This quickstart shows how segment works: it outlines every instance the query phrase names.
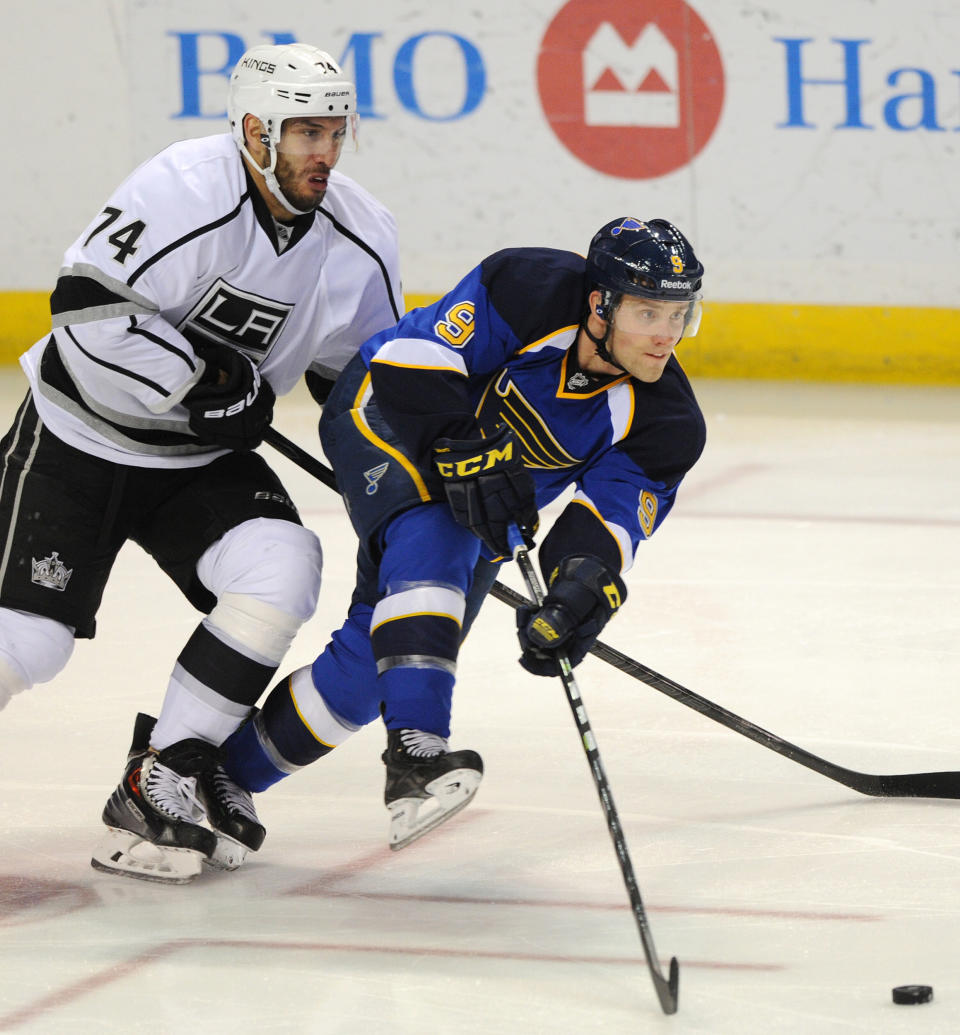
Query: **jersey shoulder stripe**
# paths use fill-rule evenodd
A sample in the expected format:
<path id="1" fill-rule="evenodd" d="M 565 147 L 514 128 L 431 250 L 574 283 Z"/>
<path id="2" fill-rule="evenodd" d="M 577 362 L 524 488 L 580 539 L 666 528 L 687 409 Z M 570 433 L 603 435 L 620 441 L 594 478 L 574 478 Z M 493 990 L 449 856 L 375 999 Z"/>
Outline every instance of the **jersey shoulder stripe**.
<path id="1" fill-rule="evenodd" d="M 156 312 L 157 306 L 145 298 L 137 299 L 135 293 L 126 290 L 118 291 L 101 276 L 90 274 L 95 271 L 89 266 L 87 272 L 79 272 L 75 269 L 62 271 L 49 300 L 53 327 L 79 322 L 83 322 L 139 313 Z"/>

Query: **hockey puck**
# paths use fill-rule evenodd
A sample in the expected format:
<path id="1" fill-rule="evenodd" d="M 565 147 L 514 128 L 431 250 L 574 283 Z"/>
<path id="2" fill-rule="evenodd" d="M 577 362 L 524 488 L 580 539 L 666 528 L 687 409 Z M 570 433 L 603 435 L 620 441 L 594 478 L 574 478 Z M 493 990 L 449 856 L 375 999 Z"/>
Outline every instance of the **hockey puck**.
<path id="1" fill-rule="evenodd" d="M 923 985 L 906 985 L 893 988 L 892 993 L 893 1002 L 896 1004 L 920 1004 L 930 1002 L 933 997 L 933 990 L 931 986 Z"/>

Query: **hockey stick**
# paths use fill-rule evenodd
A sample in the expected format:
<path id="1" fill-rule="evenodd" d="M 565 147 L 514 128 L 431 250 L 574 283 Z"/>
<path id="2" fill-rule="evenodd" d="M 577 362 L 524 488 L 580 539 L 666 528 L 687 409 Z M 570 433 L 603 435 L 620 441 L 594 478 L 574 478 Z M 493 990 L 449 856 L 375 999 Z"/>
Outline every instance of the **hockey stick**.
<path id="1" fill-rule="evenodd" d="M 760 727 L 647 667 L 598 640 L 590 649 L 590 653 L 630 676 L 714 721 L 793 761 L 865 795 L 883 797 L 960 798 L 960 772 L 944 772 L 880 775 L 857 772 L 827 761 Z M 333 471 L 273 428 L 268 428 L 265 441 L 328 487 L 338 491 Z M 531 602 L 522 595 L 497 580 L 490 590 L 491 595 L 516 609 Z"/>
<path id="2" fill-rule="evenodd" d="M 269 425 L 264 434 L 264 441 L 305 471 L 313 476 L 328 487 L 339 493 L 338 488 L 333 470 L 318 460 L 312 455 L 301 448 L 273 427 Z"/>
<path id="3" fill-rule="evenodd" d="M 596 641 L 589 652 L 616 668 L 686 706 L 767 748 L 863 794 L 884 797 L 960 798 L 960 772 L 939 772 L 906 774 L 876 775 L 854 771 L 823 759 L 793 744 L 716 704 L 625 655 L 600 641 Z M 517 609 L 530 603 L 523 595 L 497 581 L 491 589 L 491 595 Z"/>
<path id="4" fill-rule="evenodd" d="M 676 1013 L 678 1006 L 679 965 L 675 956 L 671 958 L 669 966 L 669 979 L 664 978 L 654 946 L 652 935 L 626 843 L 594 734 L 567 655 L 558 651 L 557 658 L 562 683 L 598 793 L 610 835 L 613 841 L 632 909 L 638 928 L 649 971 L 663 1012 L 668 1015 Z M 516 525 L 511 525 L 508 531 L 510 544 L 528 590 L 538 606 L 543 603 L 544 591 Z"/>

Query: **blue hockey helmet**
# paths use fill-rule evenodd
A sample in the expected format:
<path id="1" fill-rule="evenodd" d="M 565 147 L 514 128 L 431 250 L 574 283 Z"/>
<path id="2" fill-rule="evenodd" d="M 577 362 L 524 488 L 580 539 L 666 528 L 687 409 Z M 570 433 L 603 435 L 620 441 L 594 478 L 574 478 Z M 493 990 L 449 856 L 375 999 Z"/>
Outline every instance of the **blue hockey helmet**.
<path id="1" fill-rule="evenodd" d="M 687 337 L 695 336 L 699 328 L 701 316 L 701 288 L 704 269 L 685 236 L 670 222 L 662 219 L 642 220 L 623 216 L 604 225 L 591 240 L 586 261 L 586 270 L 590 290 L 600 290 L 602 303 L 595 306 L 596 315 L 607 323 L 599 339 L 590 329 L 586 314 L 581 324 L 582 329 L 594 344 L 601 359 L 623 369 L 608 349 L 608 342 L 624 296 L 629 295 L 663 301 L 687 302 L 682 334 Z"/>
<path id="2" fill-rule="evenodd" d="M 704 268 L 697 258 L 689 241 L 673 224 L 663 219 L 641 220 L 630 217 L 624 217 L 606 224 L 594 236 L 590 243 L 587 259 L 587 271 L 590 284 L 613 296 L 628 294 L 657 299 L 694 301 L 699 298 Z"/>

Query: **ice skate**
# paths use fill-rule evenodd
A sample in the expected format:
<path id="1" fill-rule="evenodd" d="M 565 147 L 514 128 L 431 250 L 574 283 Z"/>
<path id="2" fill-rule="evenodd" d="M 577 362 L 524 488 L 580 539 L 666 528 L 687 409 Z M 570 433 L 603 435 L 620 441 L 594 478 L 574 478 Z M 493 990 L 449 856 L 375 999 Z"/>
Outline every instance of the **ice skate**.
<path id="1" fill-rule="evenodd" d="M 483 761 L 476 752 L 469 750 L 450 752 L 446 740 L 436 735 L 416 730 L 388 730 L 388 746 L 382 757 L 387 769 L 384 800 L 390 815 L 389 843 L 392 850 L 398 850 L 408 845 L 463 809 L 476 794 L 483 772 Z"/>
<path id="2" fill-rule="evenodd" d="M 197 779 L 200 774 L 210 772 L 217 764 L 217 749 L 203 741 L 192 739 L 173 744 L 157 753 L 150 750 L 147 743 L 155 720 L 142 714 L 137 717 L 133 741 L 123 779 L 106 803 L 102 816 L 108 831 L 95 850 L 91 862 L 94 868 L 105 872 L 163 883 L 188 883 L 201 872 L 202 862 L 216 853 L 218 840 L 215 833 L 201 825 L 207 814 L 198 796 Z"/>
<path id="3" fill-rule="evenodd" d="M 232 780 L 218 762 L 211 770 L 201 773 L 198 779 L 201 799 L 205 807 L 208 821 L 216 834 L 217 842 L 215 850 L 204 860 L 213 868 L 225 870 L 237 869 L 244 861 L 248 851 L 257 851 L 265 840 L 266 832 L 257 815 L 251 795 Z"/>

